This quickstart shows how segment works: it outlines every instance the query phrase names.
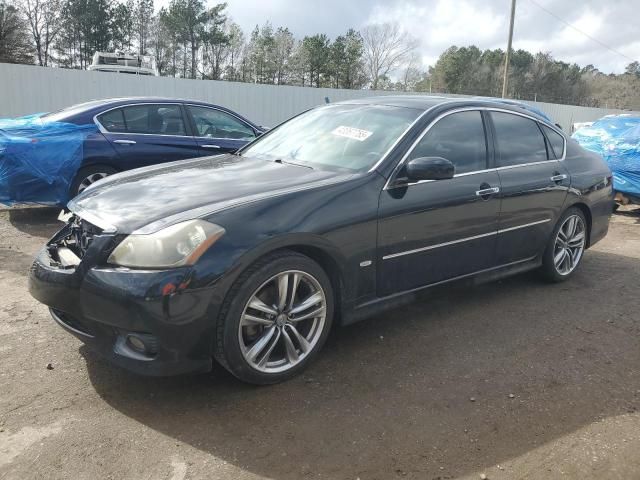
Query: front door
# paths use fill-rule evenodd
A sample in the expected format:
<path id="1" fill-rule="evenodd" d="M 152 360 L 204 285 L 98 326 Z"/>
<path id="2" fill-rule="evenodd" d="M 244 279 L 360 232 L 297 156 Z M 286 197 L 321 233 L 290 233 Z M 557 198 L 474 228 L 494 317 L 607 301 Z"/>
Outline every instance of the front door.
<path id="1" fill-rule="evenodd" d="M 421 157 L 442 157 L 454 163 L 456 175 L 452 179 L 413 183 L 403 182 L 402 167 L 393 175 L 387 188 L 382 192 L 379 207 L 378 247 L 378 295 L 383 296 L 451 279 L 493 267 L 495 263 L 496 232 L 500 206 L 500 182 L 497 172 L 489 167 L 489 151 L 483 117 L 480 111 L 463 111 L 449 114 L 432 126 L 408 155 L 406 161 Z"/>
<path id="2" fill-rule="evenodd" d="M 253 128 L 231 114 L 215 108 L 193 105 L 186 105 L 192 124 L 196 140 L 203 155 L 211 155 L 234 152 L 256 138 L 256 133 Z"/>

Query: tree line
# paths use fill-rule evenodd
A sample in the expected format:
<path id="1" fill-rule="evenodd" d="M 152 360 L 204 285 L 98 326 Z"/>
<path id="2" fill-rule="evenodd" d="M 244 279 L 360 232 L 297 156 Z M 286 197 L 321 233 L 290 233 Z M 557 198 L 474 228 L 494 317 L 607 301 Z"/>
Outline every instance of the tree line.
<path id="1" fill-rule="evenodd" d="M 359 89 L 363 88 L 500 97 L 504 64 L 504 50 L 453 46 L 444 51 L 433 66 L 424 69 L 416 39 L 393 23 L 368 25 L 359 31 L 352 28 L 332 39 L 323 33 L 298 38 L 286 27 L 263 23 L 247 33 L 227 15 L 225 2 L 208 8 L 204 0 L 174 0 L 156 12 L 152 0 L 17 0 L 17 4 L 0 0 L 0 62 L 32 64 L 80 69 L 88 68 L 96 51 L 118 51 L 154 55 L 160 75 L 187 78 L 236 81 L 268 84 Z M 640 65 L 636 62 L 629 63 L 624 74 L 605 74 L 590 65 L 584 67 L 554 59 L 550 53 L 515 50 L 512 54 L 508 97 L 519 99 L 614 108 L 640 108 Z"/>

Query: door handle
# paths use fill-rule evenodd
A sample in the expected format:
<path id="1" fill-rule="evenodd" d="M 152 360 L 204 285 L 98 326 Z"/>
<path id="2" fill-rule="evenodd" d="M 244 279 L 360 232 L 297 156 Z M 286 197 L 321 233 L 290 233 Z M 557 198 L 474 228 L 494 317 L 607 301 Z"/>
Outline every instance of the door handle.
<path id="1" fill-rule="evenodd" d="M 499 193 L 500 189 L 499 187 L 491 187 L 489 188 L 484 188 L 477 191 L 476 190 L 476 195 L 481 197 L 488 196 L 494 194 Z"/>
<path id="2" fill-rule="evenodd" d="M 556 183 L 558 183 L 568 178 L 566 174 L 557 174 L 551 177 L 550 176 L 550 180 Z"/>
<path id="3" fill-rule="evenodd" d="M 203 148 L 216 149 L 220 149 L 221 147 L 217 145 L 209 144 L 205 144 L 200 146 Z"/>
<path id="4" fill-rule="evenodd" d="M 130 140 L 114 140 L 113 144 L 114 143 L 116 144 L 131 145 L 136 144 L 136 141 Z"/>

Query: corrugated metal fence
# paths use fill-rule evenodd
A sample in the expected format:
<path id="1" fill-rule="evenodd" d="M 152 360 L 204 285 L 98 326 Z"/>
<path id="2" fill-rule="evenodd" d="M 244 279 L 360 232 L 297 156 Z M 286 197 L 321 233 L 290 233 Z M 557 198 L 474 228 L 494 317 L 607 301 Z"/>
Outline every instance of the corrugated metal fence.
<path id="1" fill-rule="evenodd" d="M 77 103 L 104 98 L 130 96 L 157 96 L 200 100 L 225 106 L 264 126 L 273 126 L 302 111 L 325 102 L 326 97 L 332 102 L 377 95 L 398 94 L 396 92 L 365 90 L 351 90 L 251 84 L 234 82 L 181 79 L 166 77 L 150 77 L 10 64 L 0 64 L 0 117 L 10 117 L 57 110 Z M 620 113 L 620 110 L 582 107 L 536 102 L 528 102 L 546 113 L 566 131 L 570 131 L 571 123 L 595 120 L 607 114 Z"/>

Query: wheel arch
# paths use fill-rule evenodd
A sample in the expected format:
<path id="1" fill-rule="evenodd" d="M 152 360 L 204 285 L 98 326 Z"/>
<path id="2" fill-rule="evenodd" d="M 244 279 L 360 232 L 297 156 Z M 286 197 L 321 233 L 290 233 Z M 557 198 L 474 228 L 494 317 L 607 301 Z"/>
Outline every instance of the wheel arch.
<path id="1" fill-rule="evenodd" d="M 304 255 L 317 263 L 325 272 L 329 278 L 333 289 L 335 310 L 335 324 L 341 323 L 341 313 L 349 296 L 348 288 L 347 273 L 344 267 L 347 263 L 346 259 L 334 245 L 326 238 L 316 234 L 292 234 L 274 238 L 249 251 L 245 252 L 234 267 L 229 268 L 233 272 L 233 276 L 227 280 L 229 287 L 252 265 L 263 258 L 278 252 L 290 251 Z"/>
<path id="2" fill-rule="evenodd" d="M 91 168 L 104 167 L 115 170 L 116 172 L 120 172 L 123 170 L 113 163 L 115 162 L 110 162 L 108 158 L 98 158 L 94 159 L 90 159 L 89 161 L 83 161 L 79 166 L 76 172 L 76 176 L 80 171 Z"/>
<path id="3" fill-rule="evenodd" d="M 313 246 L 305 244 L 294 244 L 280 250 L 290 250 L 299 253 L 308 257 L 315 261 L 327 273 L 332 285 L 334 296 L 334 312 L 335 324 L 341 324 L 341 316 L 344 294 L 344 284 L 345 286 L 344 274 L 336 258 L 328 251 L 317 246 Z"/>

